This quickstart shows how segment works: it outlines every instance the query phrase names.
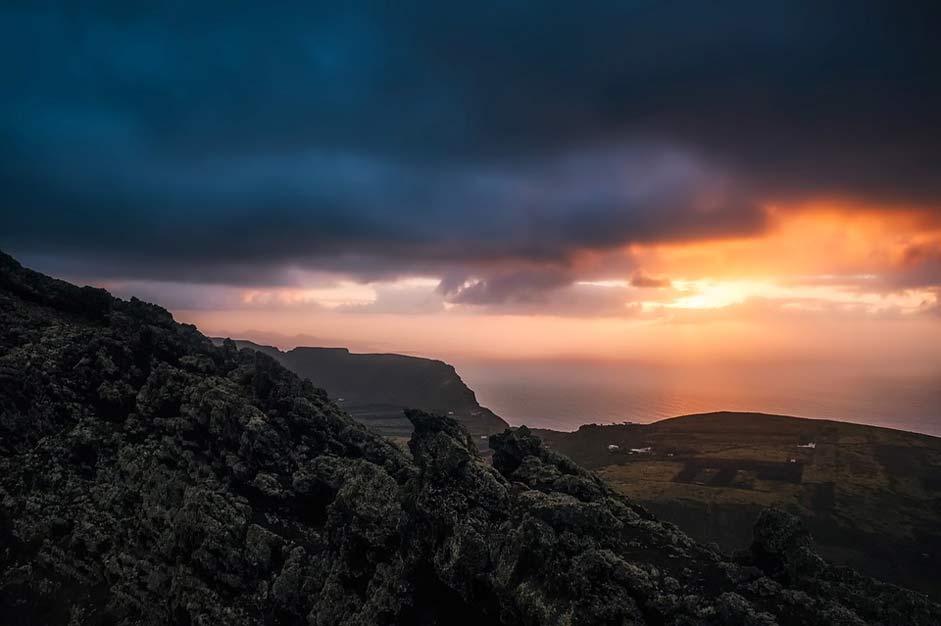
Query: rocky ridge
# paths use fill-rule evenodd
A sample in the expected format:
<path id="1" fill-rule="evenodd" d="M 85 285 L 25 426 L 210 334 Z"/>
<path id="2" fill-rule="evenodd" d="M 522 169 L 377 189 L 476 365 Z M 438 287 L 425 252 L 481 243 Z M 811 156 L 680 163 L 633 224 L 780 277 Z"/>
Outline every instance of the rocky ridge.
<path id="1" fill-rule="evenodd" d="M 230 341 L 217 348 L 193 327 L 175 323 L 164 309 L 138 301 L 115 300 L 103 290 L 80 288 L 31 272 L 0 255 L 0 613 L 7 624 L 316 624 L 558 624 L 925 625 L 941 623 L 941 608 L 921 596 L 828 564 L 815 554 L 810 536 L 794 518 L 769 510 L 758 520 L 752 549 L 733 558 L 701 545 L 613 491 L 591 473 L 546 448 L 525 428 L 492 436 L 493 464 L 484 463 L 468 433 L 456 421 L 416 411 L 407 414 L 414 427 L 408 455 L 346 416 L 318 390 L 263 354 L 240 350 Z"/>

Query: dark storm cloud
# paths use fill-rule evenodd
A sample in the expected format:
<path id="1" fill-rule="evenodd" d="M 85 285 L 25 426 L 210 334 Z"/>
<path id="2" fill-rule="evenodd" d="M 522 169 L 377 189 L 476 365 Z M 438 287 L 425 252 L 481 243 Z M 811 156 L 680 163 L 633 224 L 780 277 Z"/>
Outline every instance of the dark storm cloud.
<path id="1" fill-rule="evenodd" d="M 365 280 L 417 271 L 477 280 L 453 296 L 487 302 L 571 282 L 575 254 L 633 243 L 754 234 L 766 224 L 759 200 L 821 193 L 854 195 L 874 201 L 923 205 L 936 214 L 941 198 L 941 82 L 937 79 L 936 6 L 928 3 L 504 3 L 455 7 L 448 3 L 339 3 L 334 6 L 166 3 L 147 9 L 115 3 L 15 3 L 0 9 L 0 71 L 5 91 L 0 107 L 0 180 L 5 198 L 0 220 L 0 245 L 59 273 L 234 283 L 290 283 L 290 267 L 338 270 Z"/>
<path id="2" fill-rule="evenodd" d="M 121 162 L 87 177 L 71 196 L 70 211 L 49 213 L 37 204 L 7 215 L 8 228 L 36 250 L 66 260 L 74 273 L 109 272 L 109 276 L 272 284 L 290 282 L 289 268 L 302 267 L 347 272 L 367 280 L 412 272 L 462 274 L 461 280 L 504 263 L 538 265 L 538 272 L 521 272 L 518 277 L 569 274 L 571 255 L 578 250 L 613 248 L 629 241 L 676 240 L 756 232 L 764 226 L 764 213 L 729 190 L 720 178 L 676 150 L 642 146 L 633 149 L 536 158 L 520 164 L 405 164 L 392 160 L 312 152 L 283 157 L 225 157 L 191 162 L 153 160 L 141 169 L 123 172 Z M 21 180 L 10 179 L 6 189 L 23 189 Z M 72 184 L 72 174 L 64 174 L 64 184 Z M 553 282 L 538 280 L 533 287 Z"/>
<path id="3" fill-rule="evenodd" d="M 634 272 L 630 281 L 631 286 L 641 288 L 650 288 L 661 289 L 671 287 L 672 284 L 669 278 L 660 276 L 652 276 L 640 270 Z"/>
<path id="4" fill-rule="evenodd" d="M 542 268 L 507 271 L 482 279 L 470 279 L 450 289 L 446 283 L 442 283 L 442 291 L 449 301 L 458 304 L 468 304 L 479 305 L 498 304 L 510 301 L 521 302 L 541 302 L 546 296 L 545 292 L 560 288 L 572 282 L 573 278 L 568 271 L 558 268 Z"/>
<path id="5" fill-rule="evenodd" d="M 938 287 L 941 282 L 941 240 L 930 243 L 911 245 L 907 247 L 904 253 L 901 267 L 892 273 L 884 277 L 889 289 Z"/>

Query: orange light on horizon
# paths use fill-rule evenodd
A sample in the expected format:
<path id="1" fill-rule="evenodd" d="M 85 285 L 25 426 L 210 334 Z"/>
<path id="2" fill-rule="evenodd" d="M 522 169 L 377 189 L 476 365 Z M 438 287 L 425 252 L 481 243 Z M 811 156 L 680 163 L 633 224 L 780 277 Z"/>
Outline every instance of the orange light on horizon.
<path id="1" fill-rule="evenodd" d="M 178 312 L 205 329 L 233 332 L 272 329 L 284 334 L 308 334 L 336 344 L 441 356 L 485 355 L 489 358 L 553 358 L 561 356 L 600 359 L 698 359 L 739 358 L 747 346 L 750 359 L 831 353 L 862 361 L 911 358 L 927 365 L 938 360 L 925 348 L 941 340 L 941 319 L 930 311 L 941 311 L 941 290 L 935 285 L 918 283 L 920 263 L 941 263 L 941 225 L 915 212 L 821 202 L 774 210 L 771 229 L 747 238 L 627 246 L 618 253 L 581 253 L 573 263 L 571 274 L 586 276 L 518 312 L 505 302 L 481 307 L 448 301 L 437 289 L 437 278 L 427 276 L 364 284 L 340 281 L 310 288 L 245 290 L 238 306 L 228 310 Z M 563 308 L 569 299 L 586 298 L 586 307 Z M 632 280 L 635 276 L 658 276 L 656 285 Z M 429 307 L 400 306 L 410 300 L 437 303 Z M 390 293 L 396 306 L 382 309 Z"/>
<path id="2" fill-rule="evenodd" d="M 934 251 L 941 256 L 941 223 L 928 222 L 922 213 L 900 210 L 852 210 L 846 206 L 822 204 L 802 206 L 799 210 L 775 210 L 772 229 L 755 237 L 694 242 L 630 246 L 626 252 L 638 265 L 649 271 L 687 279 L 765 279 L 779 277 L 880 275 L 901 269 L 913 262 L 913 252 Z"/>

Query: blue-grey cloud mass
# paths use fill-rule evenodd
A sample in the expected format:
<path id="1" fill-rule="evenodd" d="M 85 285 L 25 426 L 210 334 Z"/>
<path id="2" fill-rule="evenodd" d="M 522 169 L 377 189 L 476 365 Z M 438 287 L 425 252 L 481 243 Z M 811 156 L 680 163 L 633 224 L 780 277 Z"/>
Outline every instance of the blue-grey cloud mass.
<path id="1" fill-rule="evenodd" d="M 290 282 L 289 268 L 335 271 L 363 280 L 419 273 L 443 277 L 440 291 L 457 301 L 493 302 L 573 282 L 572 259 L 581 251 L 602 251 L 637 242 L 679 241 L 753 234 L 766 227 L 765 201 L 829 194 L 920 208 L 937 220 L 941 204 L 941 51 L 937 2 L 547 2 L 450 3 L 436 2 L 240 3 L 10 2 L 0 8 L 0 189 L 0 246 L 51 271 L 110 278 L 246 284 Z"/>

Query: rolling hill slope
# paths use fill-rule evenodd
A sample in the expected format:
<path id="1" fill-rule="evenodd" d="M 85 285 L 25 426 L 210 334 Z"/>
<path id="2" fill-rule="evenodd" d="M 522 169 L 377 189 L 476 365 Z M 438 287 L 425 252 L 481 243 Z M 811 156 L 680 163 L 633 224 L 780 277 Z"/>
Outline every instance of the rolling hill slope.
<path id="1" fill-rule="evenodd" d="M 746 549 L 752 524 L 764 506 L 778 506 L 801 517 L 813 532 L 822 555 L 891 581 L 941 596 L 941 438 L 851 423 L 748 413 L 714 413 L 673 418 L 646 425 L 584 426 L 574 433 L 539 431 L 546 444 L 585 466 L 594 469 L 618 491 L 641 503 L 702 541 L 716 542 L 725 550 Z"/>

